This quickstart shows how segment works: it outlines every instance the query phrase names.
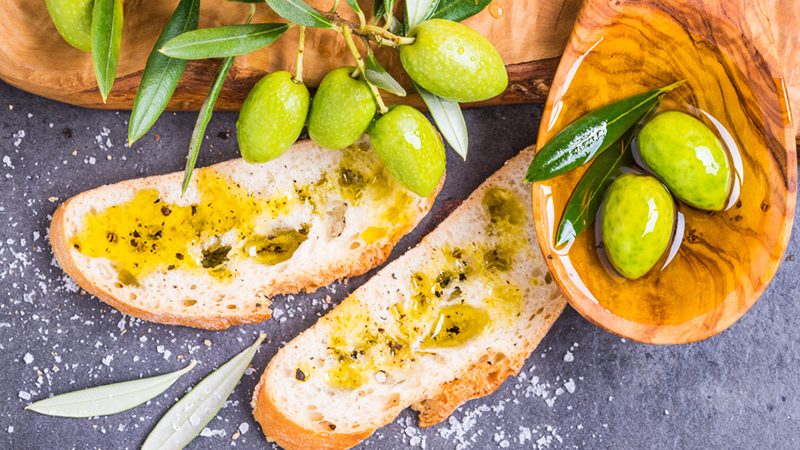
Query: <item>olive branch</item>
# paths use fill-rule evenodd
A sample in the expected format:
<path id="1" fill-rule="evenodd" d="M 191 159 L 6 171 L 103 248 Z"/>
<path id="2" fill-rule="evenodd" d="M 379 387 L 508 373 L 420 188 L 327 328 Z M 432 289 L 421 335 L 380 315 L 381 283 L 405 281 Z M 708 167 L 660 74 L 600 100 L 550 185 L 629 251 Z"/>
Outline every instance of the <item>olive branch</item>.
<path id="1" fill-rule="evenodd" d="M 386 114 L 389 109 L 381 95 L 382 90 L 400 97 L 406 96 L 406 89 L 385 69 L 373 51 L 379 47 L 398 48 L 415 43 L 415 37 L 408 34 L 417 25 L 429 19 L 438 18 L 458 22 L 482 11 L 492 0 L 374 0 L 369 17 L 357 0 L 346 0 L 347 5 L 357 18 L 357 23 L 340 16 L 341 1 L 333 0 L 331 10 L 321 11 L 311 7 L 304 0 L 226 0 L 251 4 L 250 12 L 243 24 L 197 29 L 201 0 L 181 0 L 157 40 L 148 59 L 136 95 L 129 122 L 128 141 L 130 146 L 147 133 L 167 107 L 189 60 L 221 59 L 222 63 L 198 115 L 189 145 L 183 188 L 187 188 L 216 102 L 235 57 L 265 48 L 280 38 L 290 28 L 299 28 L 298 50 L 293 79 L 298 83 L 303 83 L 303 66 L 306 28 L 329 30 L 341 36 L 352 55 L 356 67 L 351 76 L 360 77 L 367 83 L 376 103 L 379 114 Z M 122 23 L 121 0 L 96 0 L 92 16 L 92 49 L 96 75 L 104 102 L 112 88 L 119 51 Z M 466 125 L 459 104 L 431 93 L 414 84 L 415 88 L 425 103 L 444 138 L 459 155 L 466 159 L 468 143 Z M 270 8 L 287 23 L 251 23 L 257 7 Z"/>

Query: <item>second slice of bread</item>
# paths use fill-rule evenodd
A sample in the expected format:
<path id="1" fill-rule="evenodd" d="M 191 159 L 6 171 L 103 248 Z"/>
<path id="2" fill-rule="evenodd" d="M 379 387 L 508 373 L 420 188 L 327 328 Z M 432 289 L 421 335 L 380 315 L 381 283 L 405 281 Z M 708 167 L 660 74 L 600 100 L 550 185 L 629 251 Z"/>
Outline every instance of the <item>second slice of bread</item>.
<path id="1" fill-rule="evenodd" d="M 181 194 L 182 173 L 136 179 L 94 189 L 71 198 L 57 209 L 51 223 L 50 238 L 58 263 L 82 288 L 123 312 L 149 321 L 212 329 L 262 321 L 270 317 L 270 298 L 276 295 L 314 290 L 343 278 L 360 275 L 382 263 L 400 238 L 414 228 L 430 209 L 438 191 L 423 199 L 400 186 L 385 170 L 366 141 L 343 151 L 325 149 L 305 140 L 279 158 L 266 164 L 250 164 L 238 159 L 197 170 L 185 195 Z"/>
<path id="2" fill-rule="evenodd" d="M 420 425 L 431 426 L 445 419 L 464 401 L 494 392 L 508 376 L 516 374 L 563 309 L 566 302 L 549 276 L 546 264 L 538 249 L 530 209 L 530 187 L 522 181 L 534 151 L 527 149 L 492 176 L 416 247 L 391 263 L 310 328 L 283 347 L 270 362 L 253 394 L 254 414 L 268 439 L 287 449 L 344 449 L 358 444 L 409 406 L 420 412 Z"/>

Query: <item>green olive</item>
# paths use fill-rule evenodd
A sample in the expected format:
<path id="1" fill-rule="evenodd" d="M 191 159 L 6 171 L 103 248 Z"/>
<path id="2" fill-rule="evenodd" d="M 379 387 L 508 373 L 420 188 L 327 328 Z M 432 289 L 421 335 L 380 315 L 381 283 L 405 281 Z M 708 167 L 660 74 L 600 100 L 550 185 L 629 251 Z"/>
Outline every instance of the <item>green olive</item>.
<path id="1" fill-rule="evenodd" d="M 242 157 L 249 162 L 266 162 L 278 157 L 291 147 L 298 138 L 303 129 L 308 112 L 310 100 L 309 92 L 305 85 L 295 82 L 289 72 L 279 71 L 266 75 L 252 89 L 242 107 L 237 122 L 237 137 Z"/>
<path id="2" fill-rule="evenodd" d="M 90 52 L 92 47 L 91 36 L 92 12 L 94 0 L 46 0 L 46 6 L 51 19 L 59 33 L 67 43 L 76 48 L 83 51 Z"/>
<path id="3" fill-rule="evenodd" d="M 653 173 L 662 180 L 675 196 L 685 203 L 698 209 L 718 211 L 725 207 L 731 187 L 732 175 L 728 155 L 723 145 L 712 130 L 692 115 L 677 111 L 669 111 L 660 114 L 644 125 L 638 136 L 639 152 L 642 160 Z"/>
<path id="4" fill-rule="evenodd" d="M 355 79 L 350 76 L 354 69 L 350 67 L 342 67 L 327 74 L 321 82 L 312 102 L 309 118 L 308 130 L 310 138 L 324 148 L 341 149 L 351 145 L 361 137 L 368 127 L 376 112 L 376 104 L 369 87 L 365 81 L 360 79 Z"/>
<path id="5" fill-rule="evenodd" d="M 659 180 L 651 176 L 628 173 L 622 175 L 612 183 L 605 195 L 601 224 L 601 234 L 606 255 L 614 268 L 622 275 L 629 279 L 638 279 L 651 270 L 662 256 L 669 245 L 675 220 L 675 205 L 671 195 Z"/>
<path id="6" fill-rule="evenodd" d="M 402 105 L 393 108 L 374 123 L 369 132 L 375 151 L 390 173 L 404 186 L 420 196 L 429 196 L 438 185 L 444 173 L 445 165 L 445 149 L 440 136 L 437 131 L 423 114 L 410 106 Z"/>
<path id="7" fill-rule="evenodd" d="M 505 90 L 508 84 L 508 76 L 503 60 L 490 41 L 471 28 L 453 21 L 441 19 L 433 19 L 424 22 L 412 29 L 409 35 L 417 38 L 413 44 L 405 45 L 400 48 L 400 56 L 403 66 L 411 78 L 420 86 L 438 96 L 457 102 L 471 102 L 483 100 L 497 96 Z"/>

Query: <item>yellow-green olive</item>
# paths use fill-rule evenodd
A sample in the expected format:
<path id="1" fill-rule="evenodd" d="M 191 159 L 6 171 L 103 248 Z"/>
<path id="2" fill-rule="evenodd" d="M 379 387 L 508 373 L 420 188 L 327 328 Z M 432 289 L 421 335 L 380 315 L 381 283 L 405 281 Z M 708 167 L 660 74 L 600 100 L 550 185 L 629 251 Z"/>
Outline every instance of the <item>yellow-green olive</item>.
<path id="1" fill-rule="evenodd" d="M 373 147 L 389 172 L 404 186 L 420 196 L 429 196 L 438 185 L 444 173 L 445 165 L 445 149 L 440 136 L 437 131 L 423 114 L 410 106 L 402 105 L 393 108 L 374 123 L 369 132 Z"/>
<path id="2" fill-rule="evenodd" d="M 59 33 L 67 43 L 80 50 L 88 52 L 92 49 L 91 31 L 93 0 L 46 0 L 46 6 L 51 19 Z"/>
<path id="3" fill-rule="evenodd" d="M 672 197 L 662 183 L 653 176 L 629 173 L 620 176 L 612 183 L 605 195 L 601 220 L 601 235 L 605 252 L 612 266 L 622 275 L 632 280 L 640 278 L 650 271 L 662 257 L 670 242 L 675 220 L 675 205 Z"/>
<path id="4" fill-rule="evenodd" d="M 687 113 L 676 111 L 668 111 L 658 115 L 643 126 L 638 136 L 639 153 L 644 163 L 657 177 L 661 179 L 675 196 L 685 203 L 699 209 L 717 211 L 724 209 L 730 192 L 732 177 L 728 154 L 716 134 L 698 119 Z"/>
<path id="5" fill-rule="evenodd" d="M 340 149 L 350 146 L 360 138 L 369 126 L 376 112 L 376 104 L 369 87 L 364 80 L 350 77 L 353 71 L 353 67 L 342 67 L 327 74 L 323 79 L 313 98 L 309 117 L 308 130 L 310 138 L 323 147 L 335 149 Z"/>
<path id="6" fill-rule="evenodd" d="M 289 72 L 281 71 L 266 75 L 252 89 L 242 107 L 236 124 L 238 143 L 242 157 L 249 162 L 266 162 L 276 158 L 285 152 L 298 138 L 303 129 L 308 112 L 310 100 L 309 92 L 305 85 L 295 82 Z"/>
<path id="7" fill-rule="evenodd" d="M 458 102 L 471 102 L 484 100 L 497 96 L 505 90 L 508 84 L 508 75 L 502 58 L 489 40 L 471 28 L 453 21 L 441 19 L 433 19 L 424 22 L 412 29 L 409 35 L 415 37 L 415 43 L 401 46 L 400 51 L 401 63 L 413 81 L 425 89 L 441 97 Z"/>

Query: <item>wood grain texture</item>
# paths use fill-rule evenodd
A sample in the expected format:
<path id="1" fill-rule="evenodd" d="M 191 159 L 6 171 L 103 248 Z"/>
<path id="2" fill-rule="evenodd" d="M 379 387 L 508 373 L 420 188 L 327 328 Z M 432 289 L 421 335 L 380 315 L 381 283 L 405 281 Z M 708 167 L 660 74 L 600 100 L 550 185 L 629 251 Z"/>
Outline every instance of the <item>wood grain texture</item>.
<path id="1" fill-rule="evenodd" d="M 96 88 L 89 55 L 71 47 L 61 39 L 47 15 L 44 1 L 0 0 L 0 78 L 21 89 L 61 101 L 91 108 L 130 109 L 146 59 L 157 37 L 178 0 L 125 0 L 125 24 L 118 78 L 107 104 L 103 104 Z M 510 76 L 510 85 L 505 93 L 485 104 L 535 102 L 544 100 L 581 0 L 498 0 L 503 13 L 497 19 L 486 11 L 466 22 L 494 41 L 507 64 Z M 250 89 L 266 72 L 292 68 L 294 64 L 298 30 L 290 31 L 269 48 L 237 58 L 217 104 L 219 110 L 238 110 Z M 316 86 L 327 71 L 343 65 L 352 65 L 352 59 L 342 38 L 330 30 L 309 30 L 306 43 L 304 78 L 310 86 Z M 218 61 L 190 62 L 170 106 L 171 110 L 198 110 L 215 75 Z M 215 0 L 203 1 L 200 28 L 243 22 L 248 10 L 247 4 Z M 404 85 L 409 86 L 394 49 L 381 49 L 379 57 Z M 259 6 L 254 23 L 281 21 L 266 6 Z M 331 0 L 310 0 L 310 4 L 324 10 L 330 8 Z M 415 94 L 402 102 L 422 105 Z M 361 1 L 365 9 L 370 9 L 373 1 Z M 347 17 L 348 8 L 343 2 L 340 11 Z M 509 39 L 509 29 L 515 29 L 515 39 Z"/>
<path id="2" fill-rule="evenodd" d="M 586 0 L 554 80 L 553 91 L 546 104 L 538 141 L 543 144 L 570 122 L 599 106 L 685 78 L 687 84 L 665 97 L 662 109 L 684 109 L 695 106 L 717 118 L 732 134 L 743 158 L 743 185 L 739 202 L 726 212 L 710 213 L 679 205 L 686 220 L 686 230 L 676 257 L 664 270 L 655 269 L 635 282 L 611 274 L 602 264 L 596 250 L 595 231 L 590 229 L 580 235 L 569 250 L 554 248 L 555 229 L 570 194 L 586 167 L 533 186 L 534 215 L 540 244 L 552 272 L 575 309 L 591 321 L 619 335 L 646 343 L 683 343 L 707 338 L 729 327 L 754 304 L 776 272 L 789 238 L 795 209 L 797 177 L 794 131 L 791 127 L 782 70 L 772 33 L 769 8 L 755 8 L 748 0 Z"/>

